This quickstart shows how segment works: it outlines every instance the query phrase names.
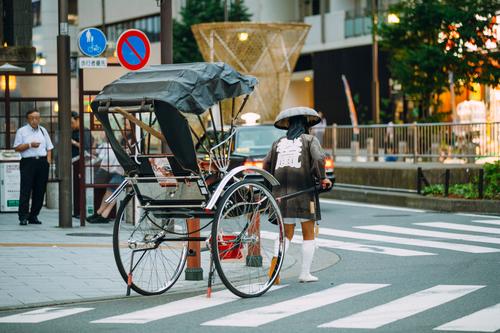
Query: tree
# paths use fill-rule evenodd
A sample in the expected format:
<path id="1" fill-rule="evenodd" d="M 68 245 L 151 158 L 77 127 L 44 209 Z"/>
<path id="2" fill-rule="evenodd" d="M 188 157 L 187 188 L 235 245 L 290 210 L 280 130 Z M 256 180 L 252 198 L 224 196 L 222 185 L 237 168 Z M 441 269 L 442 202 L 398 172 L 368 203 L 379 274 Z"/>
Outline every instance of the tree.
<path id="1" fill-rule="evenodd" d="M 406 0 L 391 6 L 389 11 L 399 16 L 399 24 L 383 23 L 380 29 L 381 47 L 390 53 L 389 65 L 392 77 L 400 83 L 405 94 L 417 101 L 424 116 L 437 107 L 439 94 L 449 90 L 449 73 L 453 73 L 456 89 L 458 93 L 465 87 L 470 87 L 472 83 L 478 83 L 496 86 L 500 81 L 499 45 L 495 37 L 497 28 L 495 14 L 500 8 L 499 2 L 490 0 Z"/>
<path id="2" fill-rule="evenodd" d="M 181 21 L 174 20 L 173 25 L 173 38 L 174 42 L 173 53 L 173 59 L 174 63 L 178 63 L 204 61 L 200 53 L 193 34 L 191 30 L 192 25 L 200 23 L 217 22 L 224 21 L 224 1 L 220 0 L 187 0 L 185 4 L 180 11 Z M 229 21 L 250 21 L 251 15 L 242 0 L 235 0 L 233 1 L 228 1 L 228 17 Z"/>

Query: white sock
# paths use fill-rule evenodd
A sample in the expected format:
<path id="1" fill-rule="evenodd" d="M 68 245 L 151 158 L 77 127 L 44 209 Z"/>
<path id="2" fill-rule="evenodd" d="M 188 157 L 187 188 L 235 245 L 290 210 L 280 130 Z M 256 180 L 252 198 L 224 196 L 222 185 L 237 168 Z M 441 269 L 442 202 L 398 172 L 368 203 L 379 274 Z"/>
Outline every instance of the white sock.
<path id="1" fill-rule="evenodd" d="M 277 257 L 279 253 L 279 247 L 280 243 L 279 242 L 279 238 L 277 238 L 274 242 L 274 257 Z M 286 253 L 288 249 L 290 244 L 290 240 L 289 239 L 285 237 L 285 253 Z"/>
<path id="2" fill-rule="evenodd" d="M 300 275 L 302 277 L 307 277 L 309 276 L 315 250 L 315 240 L 304 240 L 302 244 L 302 267 Z"/>

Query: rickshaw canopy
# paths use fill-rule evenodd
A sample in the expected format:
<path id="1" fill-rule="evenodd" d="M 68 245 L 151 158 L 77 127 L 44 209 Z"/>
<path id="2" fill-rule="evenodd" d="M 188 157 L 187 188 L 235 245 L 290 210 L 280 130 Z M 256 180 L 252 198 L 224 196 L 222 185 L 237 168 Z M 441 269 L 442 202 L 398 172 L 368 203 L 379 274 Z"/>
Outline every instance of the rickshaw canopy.
<path id="1" fill-rule="evenodd" d="M 128 73 L 104 87 L 91 104 L 92 111 L 101 122 L 117 158 L 127 174 L 137 171 L 137 165 L 128 155 L 114 136 L 109 117 L 109 108 L 118 107 L 137 106 L 144 102 L 152 103 L 161 131 L 175 158 L 183 168 L 196 173 L 198 169 L 196 154 L 191 135 L 191 130 L 187 120 L 181 113 L 189 113 L 199 115 L 220 101 L 252 93 L 258 82 L 255 77 L 240 74 L 228 65 L 222 62 L 215 63 L 194 63 L 159 65 Z"/>
<path id="2" fill-rule="evenodd" d="M 164 102 L 181 112 L 198 114 L 202 114 L 210 107 L 222 100 L 252 93 L 258 82 L 255 77 L 240 74 L 231 67 L 223 62 L 211 63 L 203 63 L 188 63 L 151 66 L 141 70 L 128 73 L 106 86 L 96 97 L 92 105 L 93 111 L 97 112 L 97 104 L 102 101 L 129 102 L 140 103 L 143 99 Z"/>

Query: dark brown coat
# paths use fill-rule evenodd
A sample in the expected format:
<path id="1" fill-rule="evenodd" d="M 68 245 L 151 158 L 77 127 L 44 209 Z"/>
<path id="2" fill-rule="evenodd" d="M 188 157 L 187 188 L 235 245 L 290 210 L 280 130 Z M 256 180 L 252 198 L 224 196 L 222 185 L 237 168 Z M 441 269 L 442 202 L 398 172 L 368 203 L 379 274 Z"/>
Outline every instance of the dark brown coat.
<path id="1" fill-rule="evenodd" d="M 264 159 L 264 168 L 276 177 L 281 185 L 273 187 L 273 195 L 277 197 L 288 194 L 307 189 L 315 185 L 315 183 L 326 177 L 324 163 L 325 155 L 317 138 L 308 134 L 302 134 L 299 138 L 292 140 L 283 137 L 274 142 L 270 151 Z M 283 217 L 292 218 L 300 218 L 310 220 L 320 220 L 321 218 L 318 196 L 315 192 L 309 192 L 290 199 L 281 201 L 280 207 Z"/>

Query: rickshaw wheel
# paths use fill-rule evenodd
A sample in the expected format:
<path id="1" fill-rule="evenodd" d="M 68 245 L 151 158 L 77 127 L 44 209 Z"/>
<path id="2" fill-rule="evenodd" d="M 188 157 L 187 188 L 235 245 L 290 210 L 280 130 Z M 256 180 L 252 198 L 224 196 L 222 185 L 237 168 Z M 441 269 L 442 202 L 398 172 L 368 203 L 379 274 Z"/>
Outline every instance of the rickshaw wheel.
<path id="1" fill-rule="evenodd" d="M 236 295 L 244 298 L 260 296 L 266 292 L 273 284 L 279 274 L 284 257 L 284 229 L 283 220 L 277 202 L 269 190 L 262 184 L 253 180 L 244 180 L 231 184 L 217 204 L 216 216 L 212 226 L 211 241 L 212 257 L 219 276 L 226 287 Z"/>
<path id="2" fill-rule="evenodd" d="M 157 295 L 163 293 L 173 286 L 183 271 L 187 256 L 188 242 L 182 239 L 186 237 L 187 227 L 185 219 L 166 219 L 159 217 L 154 212 L 142 213 L 134 218 L 126 219 L 130 213 L 134 217 L 133 194 L 128 194 L 122 202 L 116 216 L 113 232 L 113 250 L 116 264 L 120 274 L 126 283 L 130 283 L 130 287 L 139 294 L 146 295 Z M 177 241 L 159 241 L 162 235 L 171 239 L 177 237 Z M 131 266 L 132 254 L 133 253 L 133 263 Z M 173 230 L 176 234 L 168 233 Z M 132 274 L 129 274 L 132 266 Z"/>

